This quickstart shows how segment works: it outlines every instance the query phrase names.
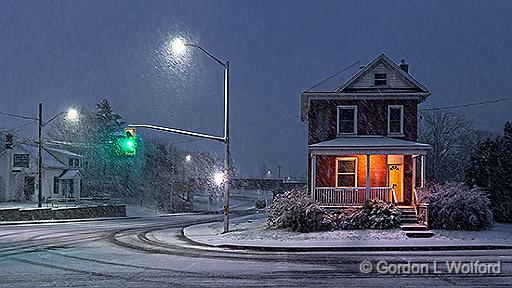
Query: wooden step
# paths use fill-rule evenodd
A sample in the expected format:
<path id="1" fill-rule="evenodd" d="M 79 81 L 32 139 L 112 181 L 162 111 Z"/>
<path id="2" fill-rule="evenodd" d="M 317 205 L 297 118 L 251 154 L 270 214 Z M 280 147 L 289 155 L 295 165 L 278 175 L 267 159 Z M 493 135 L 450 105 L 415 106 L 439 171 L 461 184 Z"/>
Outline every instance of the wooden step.
<path id="1" fill-rule="evenodd" d="M 401 229 L 404 231 L 426 231 L 428 230 L 426 226 L 421 224 L 416 224 L 417 223 L 413 224 L 405 224 L 401 226 Z"/>
<path id="2" fill-rule="evenodd" d="M 411 232 L 406 232 L 406 236 L 412 238 L 429 238 L 433 236 L 434 234 L 433 232 L 429 231 L 409 231 Z"/>

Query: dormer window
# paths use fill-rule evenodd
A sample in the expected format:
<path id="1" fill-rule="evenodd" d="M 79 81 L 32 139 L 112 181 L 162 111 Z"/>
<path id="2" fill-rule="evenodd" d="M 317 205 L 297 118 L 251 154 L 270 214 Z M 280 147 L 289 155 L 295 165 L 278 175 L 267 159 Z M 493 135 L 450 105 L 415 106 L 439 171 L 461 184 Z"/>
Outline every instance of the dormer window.
<path id="1" fill-rule="evenodd" d="M 374 76 L 374 86 L 386 86 L 387 84 L 387 74 L 385 73 L 375 73 Z"/>
<path id="2" fill-rule="evenodd" d="M 391 105 L 389 106 L 388 107 L 388 135 L 403 135 L 403 105 Z"/>
<path id="3" fill-rule="evenodd" d="M 19 167 L 28 168 L 29 166 L 29 154 L 14 154 L 14 159 L 13 167 Z"/>
<path id="4" fill-rule="evenodd" d="M 337 106 L 337 130 L 338 134 L 357 134 L 357 106 Z"/>

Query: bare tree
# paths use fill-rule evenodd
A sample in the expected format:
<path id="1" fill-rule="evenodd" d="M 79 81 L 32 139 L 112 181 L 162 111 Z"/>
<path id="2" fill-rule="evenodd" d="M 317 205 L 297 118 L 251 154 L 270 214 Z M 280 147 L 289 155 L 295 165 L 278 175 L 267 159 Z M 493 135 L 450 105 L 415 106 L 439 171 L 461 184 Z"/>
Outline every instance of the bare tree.
<path id="1" fill-rule="evenodd" d="M 457 181 L 462 181 L 464 178 L 464 173 L 468 164 L 471 150 L 477 145 L 479 138 L 471 122 L 459 114 L 443 111 L 430 111 L 423 114 L 420 123 L 420 131 L 419 138 L 421 142 L 430 144 L 433 148 L 427 156 L 427 165 L 426 170 L 428 178 L 436 182 Z"/>

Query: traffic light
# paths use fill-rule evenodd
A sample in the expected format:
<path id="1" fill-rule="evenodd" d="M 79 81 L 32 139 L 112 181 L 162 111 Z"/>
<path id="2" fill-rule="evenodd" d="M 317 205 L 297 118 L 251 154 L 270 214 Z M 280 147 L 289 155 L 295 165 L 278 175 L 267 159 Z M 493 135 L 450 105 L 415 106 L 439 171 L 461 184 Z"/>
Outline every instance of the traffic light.
<path id="1" fill-rule="evenodd" d="M 118 145 L 120 149 L 120 154 L 127 156 L 135 156 L 137 148 L 136 131 L 136 129 L 132 127 L 129 127 L 125 129 L 125 136 L 118 139 Z"/>

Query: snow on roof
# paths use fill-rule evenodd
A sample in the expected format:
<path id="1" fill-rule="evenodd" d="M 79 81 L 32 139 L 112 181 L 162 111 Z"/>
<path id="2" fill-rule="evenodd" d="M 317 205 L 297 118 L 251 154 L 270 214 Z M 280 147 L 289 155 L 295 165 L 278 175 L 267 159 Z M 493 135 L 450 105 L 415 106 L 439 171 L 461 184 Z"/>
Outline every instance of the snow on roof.
<path id="1" fill-rule="evenodd" d="M 49 153 L 46 149 L 42 149 L 42 153 L 43 165 L 49 168 L 66 169 L 67 167 L 65 164 L 60 161 L 55 157 Z M 35 146 L 30 145 L 26 144 L 18 144 L 22 147 L 28 152 L 35 158 L 37 159 L 38 155 L 38 148 Z"/>
<path id="2" fill-rule="evenodd" d="M 387 148 L 409 148 L 430 149 L 430 145 L 416 142 L 403 140 L 381 136 L 373 136 L 367 136 L 337 137 L 338 138 L 310 145 L 308 146 L 311 148 L 329 148 L 338 147 L 359 148 L 357 147 L 366 148 L 370 147 Z"/>
<path id="3" fill-rule="evenodd" d="M 355 136 L 351 137 L 340 137 L 330 140 L 310 145 L 308 147 L 309 152 L 315 155 L 343 155 L 356 154 L 360 155 L 364 154 L 369 155 L 377 154 L 386 155 L 392 155 L 396 154 L 401 155 L 425 155 L 431 149 L 430 145 L 421 143 L 380 136 Z"/>
<path id="4" fill-rule="evenodd" d="M 55 152 L 63 154 L 70 156 L 77 157 L 82 157 L 82 155 L 77 154 L 63 149 L 53 148 L 43 148 L 46 150 L 53 152 Z"/>
<path id="5" fill-rule="evenodd" d="M 63 173 L 59 178 L 62 179 L 71 179 L 80 178 L 81 176 L 79 171 L 74 169 L 72 170 L 68 170 Z"/>

